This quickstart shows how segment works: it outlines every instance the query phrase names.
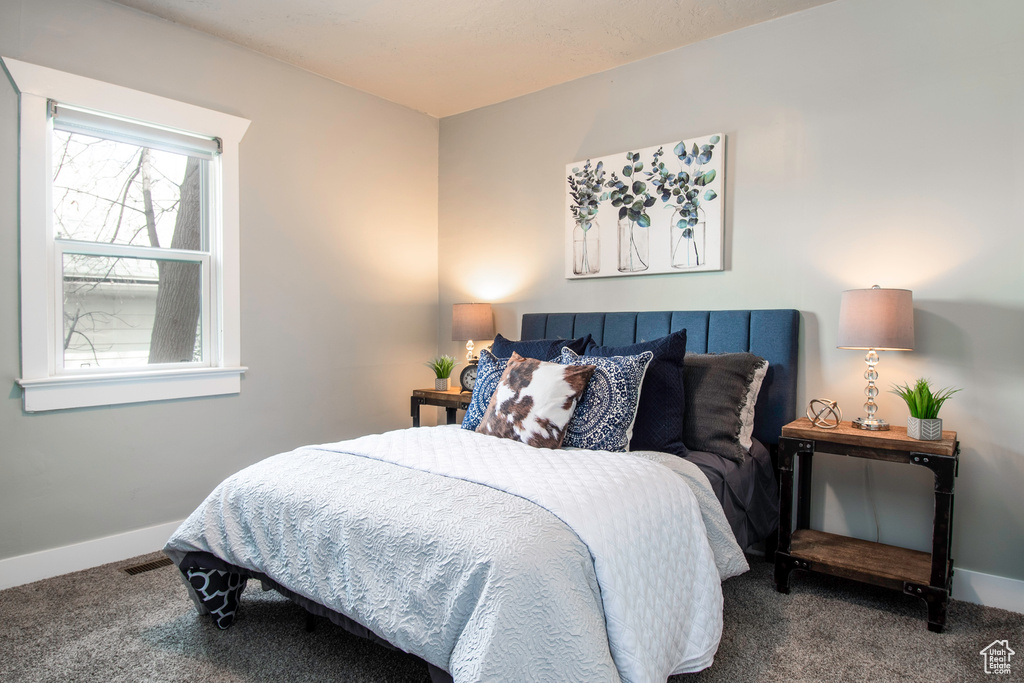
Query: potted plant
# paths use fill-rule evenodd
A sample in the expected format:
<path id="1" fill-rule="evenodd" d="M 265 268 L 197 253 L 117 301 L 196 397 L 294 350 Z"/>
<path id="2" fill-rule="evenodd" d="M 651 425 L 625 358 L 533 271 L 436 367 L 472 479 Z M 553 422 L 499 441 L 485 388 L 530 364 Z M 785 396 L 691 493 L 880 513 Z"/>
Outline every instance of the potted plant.
<path id="1" fill-rule="evenodd" d="M 457 362 L 453 356 L 447 355 L 442 355 L 424 364 L 435 372 L 436 377 L 435 382 L 435 390 L 444 391 L 448 389 L 450 375 Z"/>
<path id="2" fill-rule="evenodd" d="M 920 377 L 912 388 L 909 384 L 893 385 L 891 392 L 901 397 L 906 403 L 910 412 L 907 431 L 908 436 L 920 440 L 942 440 L 942 421 L 938 416 L 939 411 L 946 400 L 962 389 L 949 387 L 933 391 L 929 381 Z"/>

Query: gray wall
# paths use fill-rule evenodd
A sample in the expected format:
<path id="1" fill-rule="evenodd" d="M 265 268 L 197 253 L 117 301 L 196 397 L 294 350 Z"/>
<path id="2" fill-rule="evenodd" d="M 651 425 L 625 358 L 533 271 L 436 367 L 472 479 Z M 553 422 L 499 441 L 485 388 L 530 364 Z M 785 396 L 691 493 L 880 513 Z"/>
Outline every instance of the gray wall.
<path id="1" fill-rule="evenodd" d="M 241 144 L 241 357 L 248 369 L 240 395 L 26 415 L 14 380 L 20 375 L 17 167 L 17 96 L 5 78 L 0 84 L 0 380 L 7 387 L 0 405 L 0 559 L 180 519 L 187 515 L 224 476 L 263 457 L 307 443 L 325 442 L 408 425 L 408 392 L 413 384 L 428 385 L 431 375 L 421 364 L 437 351 L 437 120 L 204 35 L 111 3 L 94 0 L 5 0 L 0 3 L 0 54 L 246 117 L 253 122 Z M 385 167 L 401 170 L 400 192 Z"/>
<path id="2" fill-rule="evenodd" d="M 1024 410 L 1024 259 L 1024 2 L 1006 1 L 842 0 L 501 104 L 441 120 L 439 221 L 441 350 L 460 350 L 450 339 L 450 304 L 462 301 L 494 301 L 499 332 L 517 335 L 521 313 L 533 311 L 703 309 L 792 307 L 803 311 L 799 405 L 814 397 L 837 398 L 849 418 L 863 413 L 863 352 L 835 349 L 840 291 L 877 284 L 914 290 L 918 342 L 914 352 L 881 354 L 881 386 L 925 375 L 941 385 L 964 387 L 942 412 L 947 428 L 958 430 L 964 451 L 957 486 L 954 556 L 959 567 L 1024 579 L 1020 542 L 1024 534 Z M 567 163 L 716 132 L 728 135 L 725 272 L 571 281 L 563 279 L 564 174 Z M 826 456 L 817 459 L 813 525 L 872 539 L 885 542 L 924 549 L 930 543 L 931 485 L 928 471 Z M 882 393 L 880 415 L 903 425 L 908 413 L 897 397 Z"/>

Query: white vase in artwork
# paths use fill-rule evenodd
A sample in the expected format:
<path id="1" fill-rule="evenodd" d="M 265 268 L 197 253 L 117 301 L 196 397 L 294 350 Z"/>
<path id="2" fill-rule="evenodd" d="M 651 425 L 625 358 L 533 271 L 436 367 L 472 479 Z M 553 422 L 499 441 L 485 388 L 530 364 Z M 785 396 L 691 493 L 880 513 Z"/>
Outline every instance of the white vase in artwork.
<path id="1" fill-rule="evenodd" d="M 674 221 L 670 229 L 671 239 L 671 267 L 678 269 L 685 269 L 697 267 L 706 264 L 706 225 L 703 220 L 691 226 L 687 224 L 680 228 Z"/>
<path id="2" fill-rule="evenodd" d="M 595 220 L 588 221 L 577 221 L 573 233 L 573 272 L 577 275 L 586 275 L 598 273 L 600 269 L 600 253 L 599 226 Z"/>
<path id="3" fill-rule="evenodd" d="M 435 390 L 440 391 L 446 391 L 449 386 L 449 378 L 435 378 Z"/>
<path id="4" fill-rule="evenodd" d="M 934 418 L 931 419 L 908 417 L 908 421 L 907 434 L 912 438 L 920 440 L 942 440 L 942 418 Z"/>
<path id="5" fill-rule="evenodd" d="M 625 218 L 618 220 L 618 271 L 623 272 L 638 272 L 647 270 L 649 266 L 649 229 Z"/>

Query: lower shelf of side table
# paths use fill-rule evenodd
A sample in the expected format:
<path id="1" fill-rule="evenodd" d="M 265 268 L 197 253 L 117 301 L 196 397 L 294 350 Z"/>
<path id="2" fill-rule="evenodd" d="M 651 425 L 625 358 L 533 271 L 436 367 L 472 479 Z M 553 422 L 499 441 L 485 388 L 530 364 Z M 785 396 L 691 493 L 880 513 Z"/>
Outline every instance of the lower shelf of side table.
<path id="1" fill-rule="evenodd" d="M 793 531 L 790 557 L 811 563 L 810 570 L 903 591 L 905 582 L 925 585 L 929 584 L 931 572 L 931 557 L 929 553 L 807 529 Z"/>

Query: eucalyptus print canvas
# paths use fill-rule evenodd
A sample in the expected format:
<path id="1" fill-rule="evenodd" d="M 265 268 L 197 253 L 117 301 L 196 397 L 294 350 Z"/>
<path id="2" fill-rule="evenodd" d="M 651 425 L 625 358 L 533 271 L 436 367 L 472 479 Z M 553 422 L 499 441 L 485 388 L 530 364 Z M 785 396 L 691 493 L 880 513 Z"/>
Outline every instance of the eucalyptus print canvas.
<path id="1" fill-rule="evenodd" d="M 725 135 L 715 134 L 567 164 L 565 251 L 566 277 L 572 279 L 599 277 L 722 270 L 724 237 Z"/>

